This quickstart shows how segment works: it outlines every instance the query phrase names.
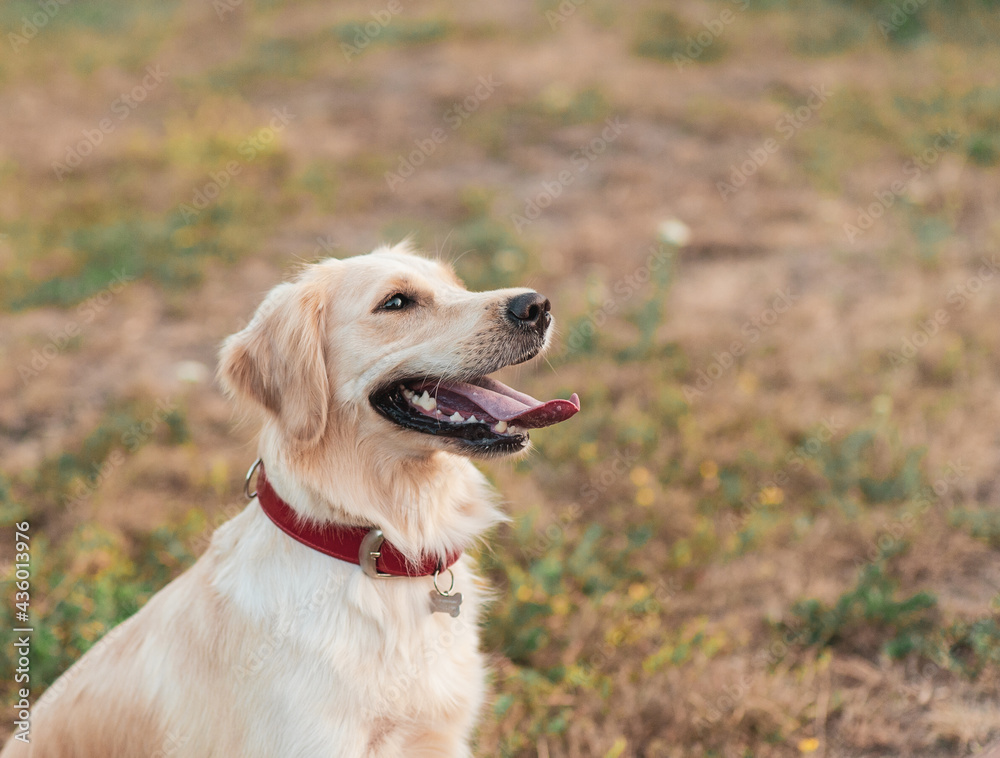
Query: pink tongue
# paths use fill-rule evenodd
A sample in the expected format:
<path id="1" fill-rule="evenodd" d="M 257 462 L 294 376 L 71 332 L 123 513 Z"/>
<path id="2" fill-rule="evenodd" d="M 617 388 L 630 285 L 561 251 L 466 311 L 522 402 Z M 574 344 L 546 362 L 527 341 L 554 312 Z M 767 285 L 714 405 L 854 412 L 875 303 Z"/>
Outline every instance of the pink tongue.
<path id="1" fill-rule="evenodd" d="M 437 396 L 439 402 L 447 404 L 447 394 L 456 395 L 468 400 L 494 419 L 511 423 L 523 428 L 537 428 L 549 426 L 568 419 L 580 410 L 580 400 L 575 392 L 569 400 L 561 399 L 551 400 L 543 403 L 528 395 L 518 392 L 496 380 L 486 377 L 476 379 L 476 384 L 457 382 L 428 382 L 414 389 L 420 391 L 426 389 Z"/>

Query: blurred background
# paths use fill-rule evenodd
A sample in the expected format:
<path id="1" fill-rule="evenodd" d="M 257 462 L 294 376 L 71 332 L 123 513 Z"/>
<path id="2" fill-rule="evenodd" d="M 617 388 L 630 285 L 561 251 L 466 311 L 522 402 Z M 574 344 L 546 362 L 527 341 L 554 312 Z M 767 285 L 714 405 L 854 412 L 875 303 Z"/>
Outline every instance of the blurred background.
<path id="1" fill-rule="evenodd" d="M 492 536 L 479 561 L 498 591 L 482 640 L 494 663 L 494 693 L 477 736 L 478 756 L 968 756 L 1000 739 L 1000 378 L 1000 179 L 1000 5 L 994 0 L 563 0 L 493 2 L 221 0 L 6 0 L 0 8 L 0 466 L 3 576 L 13 577 L 12 523 L 29 520 L 32 539 L 33 698 L 85 650 L 197 557 L 214 527 L 243 508 L 242 476 L 254 457 L 254 429 L 239 425 L 212 380 L 218 343 L 245 324 L 265 292 L 305 261 L 362 253 L 411 234 L 421 249 L 452 261 L 471 288 L 532 285 L 551 298 L 561 334 L 548 360 L 506 375 L 522 390 L 551 398 L 579 391 L 584 411 L 570 422 L 535 433 L 535 452 L 519 463 L 485 463 L 515 520 Z M 5 596 L 0 628 L 17 626 Z M 12 645 L 2 645 L 4 671 L 14 668 Z M 13 703 L 13 675 L 0 688 Z"/>

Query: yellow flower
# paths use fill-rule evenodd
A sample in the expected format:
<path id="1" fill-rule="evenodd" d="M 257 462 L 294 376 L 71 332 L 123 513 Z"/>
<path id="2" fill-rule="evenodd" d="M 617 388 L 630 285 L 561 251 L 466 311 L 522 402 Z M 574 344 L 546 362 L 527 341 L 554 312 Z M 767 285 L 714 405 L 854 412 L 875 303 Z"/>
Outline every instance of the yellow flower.
<path id="1" fill-rule="evenodd" d="M 516 597 L 519 602 L 528 602 L 533 597 L 533 591 L 528 585 L 524 584 L 516 590 Z"/>
<path id="2" fill-rule="evenodd" d="M 554 614 L 558 616 L 567 616 L 571 609 L 571 604 L 569 600 L 566 596 L 561 595 L 553 598 L 551 602 L 551 606 Z"/>
<path id="3" fill-rule="evenodd" d="M 646 598 L 648 594 L 648 589 L 644 584 L 638 583 L 634 583 L 629 586 L 628 593 L 630 599 L 637 602 Z"/>
<path id="4" fill-rule="evenodd" d="M 699 472 L 704 479 L 712 479 L 718 476 L 718 467 L 715 461 L 709 460 L 704 460 L 699 467 Z"/>
<path id="5" fill-rule="evenodd" d="M 810 753 L 814 752 L 819 748 L 820 744 L 819 740 L 815 738 L 808 738 L 801 740 L 798 744 L 798 750 L 802 753 Z"/>
<path id="6" fill-rule="evenodd" d="M 596 442 L 588 442 L 580 445 L 578 452 L 579 458 L 584 461 L 592 461 L 597 458 L 598 450 Z"/>
<path id="7" fill-rule="evenodd" d="M 199 232 L 194 226 L 184 226 L 177 229 L 172 235 L 172 240 L 177 246 L 185 248 L 194 246 L 197 242 L 199 238 Z"/>
<path id="8" fill-rule="evenodd" d="M 635 499 L 637 504 L 643 507 L 647 507 L 653 504 L 655 498 L 655 494 L 652 488 L 648 487 L 642 487 L 637 491 Z"/>
<path id="9" fill-rule="evenodd" d="M 644 467 L 638 466 L 633 468 L 630 474 L 630 478 L 633 484 L 638 487 L 641 487 L 649 483 L 651 479 L 651 473 Z"/>
<path id="10" fill-rule="evenodd" d="M 91 642 L 99 638 L 106 630 L 104 624 L 98 621 L 91 621 L 83 624 L 78 630 L 79 636 L 86 641 Z"/>
<path id="11" fill-rule="evenodd" d="M 769 486 L 762 489 L 759 494 L 760 503 L 763 505 L 779 505 L 784 502 L 784 492 L 779 486 Z"/>
<path id="12" fill-rule="evenodd" d="M 615 741 L 609 751 L 605 754 L 604 758 L 620 758 L 623 754 L 628 746 L 627 740 L 623 737 L 619 737 Z"/>
<path id="13" fill-rule="evenodd" d="M 744 395 L 752 396 L 756 393 L 759 382 L 757 377 L 755 374 L 748 372 L 741 372 L 737 379 L 737 387 Z"/>

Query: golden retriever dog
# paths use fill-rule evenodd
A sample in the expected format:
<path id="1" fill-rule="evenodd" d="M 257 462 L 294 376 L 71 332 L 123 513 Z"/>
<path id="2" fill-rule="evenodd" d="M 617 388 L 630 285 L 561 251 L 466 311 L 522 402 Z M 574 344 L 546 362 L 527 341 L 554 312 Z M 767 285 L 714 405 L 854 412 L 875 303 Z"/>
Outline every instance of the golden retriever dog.
<path id="1" fill-rule="evenodd" d="M 465 550 L 502 518 L 487 483 L 470 458 L 506 456 L 526 450 L 529 430 L 563 421 L 579 411 L 579 399 L 539 401 L 488 377 L 493 371 L 529 360 L 545 350 L 553 330 L 548 300 L 527 288 L 470 293 L 445 264 L 415 255 L 402 245 L 347 259 L 330 259 L 306 267 L 294 281 L 273 288 L 247 327 L 224 342 L 220 356 L 220 383 L 244 410 L 260 411 L 258 494 L 240 514 L 217 529 L 206 552 L 191 568 L 154 596 L 140 612 L 113 630 L 51 686 L 33 710 L 28 742 L 12 738 L 1 755 L 43 758 L 305 758 L 313 756 L 469 756 L 469 736 L 485 698 L 485 668 L 476 633 L 485 591 Z"/>

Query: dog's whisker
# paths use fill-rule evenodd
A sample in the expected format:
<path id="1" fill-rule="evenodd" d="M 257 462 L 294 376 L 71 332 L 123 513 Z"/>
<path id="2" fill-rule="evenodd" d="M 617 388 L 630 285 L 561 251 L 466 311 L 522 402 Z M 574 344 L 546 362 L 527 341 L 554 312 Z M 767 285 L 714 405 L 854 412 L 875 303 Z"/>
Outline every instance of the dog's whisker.
<path id="1" fill-rule="evenodd" d="M 461 253 L 458 257 L 451 261 L 451 265 L 454 267 L 464 256 L 470 253 L 475 251 L 474 248 L 470 248 Z"/>
<path id="2" fill-rule="evenodd" d="M 547 355 L 542 355 L 543 359 L 545 363 L 549 366 L 553 374 L 558 376 L 558 371 L 554 365 L 552 364 Z"/>
<path id="3" fill-rule="evenodd" d="M 440 259 L 443 255 L 444 248 L 452 234 L 454 233 L 455 229 L 452 227 L 446 235 L 444 239 L 437 249 L 437 257 Z M 453 265 L 455 261 L 451 261 L 451 265 Z"/>

